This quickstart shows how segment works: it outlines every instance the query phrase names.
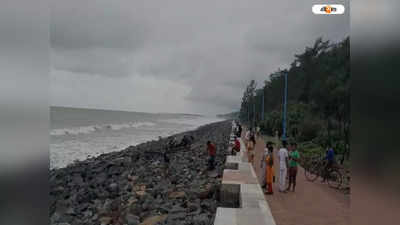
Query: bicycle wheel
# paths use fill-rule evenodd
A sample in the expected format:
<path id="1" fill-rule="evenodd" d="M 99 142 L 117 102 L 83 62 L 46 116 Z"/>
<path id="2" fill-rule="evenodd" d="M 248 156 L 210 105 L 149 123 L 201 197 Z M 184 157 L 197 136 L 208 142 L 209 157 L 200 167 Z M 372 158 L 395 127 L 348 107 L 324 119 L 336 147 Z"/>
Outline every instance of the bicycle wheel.
<path id="1" fill-rule="evenodd" d="M 312 182 L 316 180 L 318 178 L 319 174 L 319 165 L 317 164 L 314 165 L 307 168 L 309 169 L 305 169 L 305 176 L 307 180 Z"/>
<path id="2" fill-rule="evenodd" d="M 330 171 L 327 178 L 328 184 L 330 187 L 334 188 L 339 189 L 342 183 L 342 176 L 340 172 L 336 169 L 334 169 Z"/>

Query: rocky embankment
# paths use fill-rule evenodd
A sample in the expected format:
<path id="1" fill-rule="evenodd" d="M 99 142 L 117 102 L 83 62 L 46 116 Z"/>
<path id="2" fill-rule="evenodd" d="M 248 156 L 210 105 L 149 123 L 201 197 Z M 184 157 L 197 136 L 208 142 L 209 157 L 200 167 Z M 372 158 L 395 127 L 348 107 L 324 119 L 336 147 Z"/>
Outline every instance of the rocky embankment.
<path id="1" fill-rule="evenodd" d="M 122 151 L 105 154 L 63 168 L 50 171 L 50 224 L 76 225 L 81 224 L 126 224 L 131 225 L 180 224 L 207 225 L 212 224 L 218 203 L 218 193 L 225 161 L 231 127 L 231 121 L 225 121 L 202 126 L 196 130 L 183 133 L 194 136 L 195 140 L 191 147 L 167 154 L 170 162 L 165 164 L 163 154 L 156 154 L 164 147 L 165 141 L 153 141 L 130 147 Z M 216 167 L 215 171 L 207 171 L 207 159 L 206 140 L 211 140 L 217 147 Z M 176 137 L 180 140 L 183 135 L 179 133 Z"/>

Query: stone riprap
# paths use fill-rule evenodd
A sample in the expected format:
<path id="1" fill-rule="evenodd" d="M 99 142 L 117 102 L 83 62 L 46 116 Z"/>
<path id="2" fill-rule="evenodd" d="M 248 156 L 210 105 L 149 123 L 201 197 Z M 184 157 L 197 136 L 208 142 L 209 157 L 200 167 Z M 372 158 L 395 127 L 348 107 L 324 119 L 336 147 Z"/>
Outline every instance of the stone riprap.
<path id="1" fill-rule="evenodd" d="M 102 225 L 113 224 L 144 225 L 167 224 L 181 224 L 208 225 L 213 223 L 218 203 L 220 185 L 227 154 L 229 136 L 231 129 L 231 121 L 224 121 L 203 126 L 193 131 L 175 135 L 179 139 L 185 134 L 194 136 L 195 140 L 191 147 L 168 153 L 169 163 L 165 163 L 163 155 L 156 153 L 163 149 L 165 141 L 152 141 L 128 148 L 119 152 L 105 154 L 69 165 L 65 168 L 50 170 L 50 224 L 68 224 L 72 225 L 87 224 Z M 206 140 L 211 140 L 217 146 L 216 167 L 214 171 L 207 171 L 207 164 L 208 154 L 206 150 Z"/>

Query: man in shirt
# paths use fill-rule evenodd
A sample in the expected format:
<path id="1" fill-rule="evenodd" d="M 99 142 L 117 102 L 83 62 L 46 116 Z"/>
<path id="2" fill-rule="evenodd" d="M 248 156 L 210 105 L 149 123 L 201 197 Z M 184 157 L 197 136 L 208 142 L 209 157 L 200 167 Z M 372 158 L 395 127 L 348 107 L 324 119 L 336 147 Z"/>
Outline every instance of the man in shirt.
<path id="1" fill-rule="evenodd" d="M 236 132 L 237 126 L 236 122 L 234 119 L 232 122 L 232 131 L 235 132 Z"/>
<path id="2" fill-rule="evenodd" d="M 207 141 L 207 149 L 209 158 L 208 161 L 208 170 L 213 170 L 215 166 L 214 163 L 215 163 L 216 149 L 215 145 L 210 142 L 212 141 Z"/>
<path id="3" fill-rule="evenodd" d="M 291 142 L 291 151 L 289 154 L 289 185 L 287 189 L 287 191 L 289 191 L 291 186 L 294 193 L 296 185 L 296 180 L 298 163 L 300 156 L 297 150 L 297 144 L 293 142 L 292 144 Z"/>
<path id="4" fill-rule="evenodd" d="M 250 132 L 251 129 L 250 127 L 250 130 L 247 130 L 245 134 L 246 147 L 248 145 L 250 138 L 251 134 L 251 130 Z"/>
<path id="5" fill-rule="evenodd" d="M 239 124 L 238 123 L 238 127 L 237 136 L 240 137 L 241 137 L 242 130 L 242 126 Z"/>
<path id="6" fill-rule="evenodd" d="M 282 142 L 282 148 L 279 150 L 278 155 L 280 167 L 279 178 L 279 191 L 282 192 L 286 192 L 286 176 L 287 172 L 288 158 L 287 143 L 284 139 Z"/>
<path id="7" fill-rule="evenodd" d="M 236 152 L 240 152 L 240 143 L 238 139 L 239 138 L 235 138 L 234 145 L 232 149 L 232 155 L 236 155 Z"/>
<path id="8" fill-rule="evenodd" d="M 323 182 L 325 182 L 328 174 L 329 169 L 331 169 L 335 163 L 335 154 L 333 149 L 330 144 L 329 146 L 328 144 L 328 152 L 327 150 L 325 160 L 327 160 L 326 167 L 325 165 L 324 173 Z"/>

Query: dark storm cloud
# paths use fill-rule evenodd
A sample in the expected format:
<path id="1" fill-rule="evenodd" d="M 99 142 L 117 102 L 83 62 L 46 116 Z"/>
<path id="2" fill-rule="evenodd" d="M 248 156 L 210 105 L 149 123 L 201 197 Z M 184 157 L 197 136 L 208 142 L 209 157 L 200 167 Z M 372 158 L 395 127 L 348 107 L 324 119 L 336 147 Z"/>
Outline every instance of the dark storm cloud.
<path id="1" fill-rule="evenodd" d="M 52 1 L 51 14 L 51 44 L 53 48 L 70 50 L 75 49 L 106 48 L 116 48 L 122 51 L 127 50 L 131 50 L 142 45 L 146 38 L 146 23 L 139 18 L 135 17 L 136 11 L 132 4 L 129 4 L 129 1 L 122 1 L 114 0 L 110 1 L 102 0 L 72 0 L 66 1 L 65 0 Z"/>
<path id="2" fill-rule="evenodd" d="M 220 112 L 238 109 L 243 89 L 250 79 L 256 79 L 261 86 L 269 73 L 287 67 L 294 58 L 294 54 L 302 52 L 306 45 L 311 45 L 320 36 L 337 42 L 349 34 L 349 21 L 348 10 L 344 16 L 317 16 L 312 14 L 311 7 L 317 1 L 272 1 L 258 0 L 249 2 L 228 0 L 218 1 L 191 1 L 183 0 L 165 1 L 109 0 L 55 1 L 52 10 L 51 41 L 53 52 L 52 59 L 54 69 L 85 74 L 95 74 L 110 78 L 135 76 L 175 82 L 188 88 L 182 100 L 190 102 L 188 111 Z M 144 94 L 151 100 L 151 93 L 147 92 Z"/>

